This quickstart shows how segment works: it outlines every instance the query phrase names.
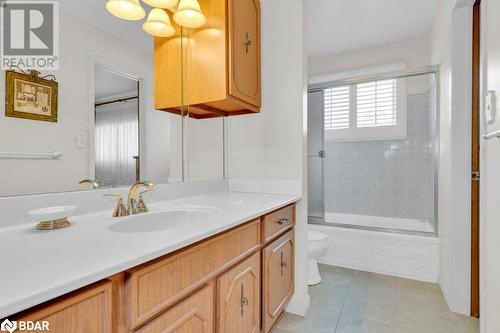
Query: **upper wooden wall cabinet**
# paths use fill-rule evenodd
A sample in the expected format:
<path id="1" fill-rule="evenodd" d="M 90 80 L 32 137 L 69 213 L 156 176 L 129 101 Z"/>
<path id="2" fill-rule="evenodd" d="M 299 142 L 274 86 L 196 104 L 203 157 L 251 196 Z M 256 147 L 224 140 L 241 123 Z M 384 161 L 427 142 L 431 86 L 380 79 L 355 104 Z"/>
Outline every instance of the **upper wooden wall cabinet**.
<path id="1" fill-rule="evenodd" d="M 201 9 L 208 19 L 206 25 L 197 29 L 188 29 L 176 27 L 178 33 L 170 38 L 155 38 L 154 52 L 155 94 L 155 105 L 156 109 L 180 114 L 181 105 L 189 105 L 189 116 L 196 118 L 208 118 L 252 113 L 259 112 L 261 103 L 260 70 L 260 0 L 199 0 Z"/>

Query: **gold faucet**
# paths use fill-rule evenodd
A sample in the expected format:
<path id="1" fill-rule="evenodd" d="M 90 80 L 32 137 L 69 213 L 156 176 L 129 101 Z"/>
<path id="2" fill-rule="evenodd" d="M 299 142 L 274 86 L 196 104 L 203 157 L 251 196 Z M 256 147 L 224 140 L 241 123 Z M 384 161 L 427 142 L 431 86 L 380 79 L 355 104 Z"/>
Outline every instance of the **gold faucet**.
<path id="1" fill-rule="evenodd" d="M 95 190 L 100 188 L 101 186 L 97 180 L 89 179 L 84 179 L 79 182 L 80 185 L 88 185 L 93 189 Z"/>
<path id="2" fill-rule="evenodd" d="M 138 193 L 138 189 L 144 186 L 148 192 L 154 189 L 154 184 L 149 181 L 136 182 L 136 183 L 132 185 L 129 191 L 127 203 L 127 209 L 130 214 L 137 214 L 142 213 L 147 211 L 146 207 L 143 200 L 140 200 L 140 207 L 138 207 L 137 198 Z"/>
<path id="3" fill-rule="evenodd" d="M 117 204 L 114 211 L 112 215 L 112 217 L 119 217 L 128 216 L 129 214 L 127 208 L 123 202 L 123 196 L 119 194 L 104 194 L 105 197 L 113 197 L 117 199 Z"/>

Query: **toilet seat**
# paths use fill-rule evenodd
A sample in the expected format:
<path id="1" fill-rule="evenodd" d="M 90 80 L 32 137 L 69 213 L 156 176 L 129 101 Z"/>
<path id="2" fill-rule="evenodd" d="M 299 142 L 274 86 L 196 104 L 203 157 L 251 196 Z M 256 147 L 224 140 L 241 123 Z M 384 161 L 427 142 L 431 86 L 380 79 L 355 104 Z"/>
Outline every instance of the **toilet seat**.
<path id="1" fill-rule="evenodd" d="M 308 231 L 308 233 L 307 237 L 308 241 L 317 241 L 324 240 L 328 238 L 328 236 L 327 234 L 323 232 L 313 231 Z"/>

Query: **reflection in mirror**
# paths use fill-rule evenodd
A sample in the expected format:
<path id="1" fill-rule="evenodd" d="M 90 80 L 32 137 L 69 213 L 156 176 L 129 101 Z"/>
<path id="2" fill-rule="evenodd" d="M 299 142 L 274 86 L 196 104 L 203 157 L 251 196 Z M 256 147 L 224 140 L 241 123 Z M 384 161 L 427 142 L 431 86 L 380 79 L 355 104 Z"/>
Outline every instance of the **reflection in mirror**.
<path id="1" fill-rule="evenodd" d="M 185 119 L 185 135 L 186 157 L 185 178 L 190 181 L 220 179 L 224 179 L 224 117 L 220 114 L 207 111 L 206 107 L 201 107 L 198 103 L 200 99 L 206 98 L 205 91 L 196 90 L 197 78 L 208 75 L 199 64 L 200 42 L 215 43 L 218 36 L 211 27 L 213 22 L 199 29 L 181 29 L 182 41 L 182 86 L 184 90 L 183 97 L 184 104 L 182 108 Z"/>
<path id="2" fill-rule="evenodd" d="M 42 71 L 41 76 L 53 74 L 58 85 L 57 122 L 5 116 L 6 71 L 0 71 L 0 152 L 29 154 L 22 159 L 18 156 L 7 159 L 0 157 L 0 197 L 18 195 L 85 190 L 92 188 L 92 183 L 78 184 L 83 179 L 99 180 L 103 186 L 129 186 L 138 178 L 160 184 L 172 181 L 182 181 L 182 122 L 179 116 L 155 110 L 154 99 L 154 61 L 153 38 L 142 30 L 140 22 L 131 22 L 116 18 L 107 11 L 103 1 L 64 0 L 59 2 L 59 69 L 55 71 Z M 132 89 L 140 99 L 95 106 L 95 105 L 121 97 L 133 97 Z M 117 121 L 130 123 L 130 134 L 118 136 L 120 126 L 111 124 Z M 107 132 L 103 129 L 114 125 L 117 132 Z M 96 72 L 96 64 L 105 69 L 104 73 Z M 107 158 L 114 154 L 114 163 Z M 119 112 L 121 119 L 114 118 Z M 101 76 L 111 76 L 107 80 Z"/>
<path id="3" fill-rule="evenodd" d="M 224 124 L 223 117 L 201 119 L 187 118 L 188 124 L 188 133 L 187 137 L 188 149 L 188 160 L 189 162 L 187 179 L 194 180 L 220 179 L 224 178 L 224 143 L 223 128 Z"/>
<path id="4" fill-rule="evenodd" d="M 95 179 L 102 187 L 117 187 L 131 184 L 140 180 L 139 135 L 139 110 L 141 103 L 139 93 L 139 81 L 135 80 L 103 67 L 95 66 L 95 113 L 94 117 Z"/>

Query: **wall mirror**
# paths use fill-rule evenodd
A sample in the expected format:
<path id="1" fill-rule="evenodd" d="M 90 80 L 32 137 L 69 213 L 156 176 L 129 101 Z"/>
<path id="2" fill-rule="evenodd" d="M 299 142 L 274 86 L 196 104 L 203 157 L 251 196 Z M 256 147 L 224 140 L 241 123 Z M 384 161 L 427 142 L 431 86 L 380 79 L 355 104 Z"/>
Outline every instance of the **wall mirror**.
<path id="1" fill-rule="evenodd" d="M 194 180 L 223 179 L 223 118 L 200 120 L 177 114 L 155 110 L 154 61 L 154 38 L 143 31 L 142 26 L 147 17 L 140 21 L 126 21 L 113 16 L 105 9 L 105 3 L 99 0 L 66 0 L 59 3 L 59 70 L 50 72 L 42 71 L 41 75 L 54 75 L 58 85 L 57 122 L 6 116 L 4 93 L 0 95 L 0 197 L 84 190 L 94 189 L 96 182 L 79 182 L 86 179 L 95 180 L 103 188 L 128 186 L 137 180 L 150 180 L 157 184 Z M 6 71 L 0 71 L 0 90 L 6 92 Z M 142 4 L 147 14 L 152 9 L 146 5 Z M 179 105 L 190 105 L 185 101 L 179 101 Z M 182 86 L 167 88 L 183 90 Z M 170 37 L 180 39 L 180 30 L 178 35 Z M 181 95 L 189 95 L 184 90 Z"/>

